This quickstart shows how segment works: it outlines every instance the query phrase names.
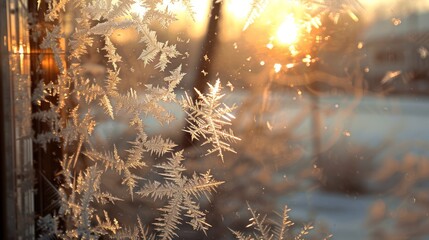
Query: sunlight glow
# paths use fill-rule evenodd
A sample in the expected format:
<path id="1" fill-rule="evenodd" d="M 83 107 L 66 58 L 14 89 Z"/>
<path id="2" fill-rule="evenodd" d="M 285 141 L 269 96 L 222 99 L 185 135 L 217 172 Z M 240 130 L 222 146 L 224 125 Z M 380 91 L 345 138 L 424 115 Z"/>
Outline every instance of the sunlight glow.
<path id="1" fill-rule="evenodd" d="M 197 0 L 193 0 L 191 1 L 195 14 L 195 21 L 198 23 L 202 23 L 203 24 L 204 28 L 209 15 L 210 7 L 211 7 L 209 2 L 207 1 Z"/>
<path id="2" fill-rule="evenodd" d="M 281 71 L 282 65 L 278 63 L 277 63 L 275 64 L 274 65 L 274 71 L 277 73 Z"/>
<path id="3" fill-rule="evenodd" d="M 230 14 L 236 20 L 240 21 L 244 21 L 246 20 L 251 9 L 252 3 L 252 1 L 250 0 L 243 0 L 239 1 L 227 1 L 226 4 L 226 9 L 229 15 Z"/>
<path id="4" fill-rule="evenodd" d="M 22 55 L 24 54 L 24 48 L 22 44 L 20 42 L 18 52 L 21 56 Z"/>
<path id="5" fill-rule="evenodd" d="M 292 15 L 288 15 L 279 27 L 276 33 L 276 36 L 279 43 L 282 44 L 290 45 L 297 42 L 298 41 L 299 31 L 299 27 L 295 21 L 294 17 Z"/>
<path id="6" fill-rule="evenodd" d="M 294 45 L 290 45 L 292 46 L 289 46 L 289 50 L 292 56 L 295 56 L 299 54 L 299 52 Z"/>
<path id="7" fill-rule="evenodd" d="M 296 65 L 292 63 L 288 63 L 287 65 L 286 63 L 286 67 L 289 69 L 294 67 Z"/>
<path id="8" fill-rule="evenodd" d="M 143 6 L 142 6 L 140 1 L 136 1 L 135 3 L 131 5 L 131 12 L 137 14 L 139 17 L 143 17 L 147 11 L 147 9 Z"/>

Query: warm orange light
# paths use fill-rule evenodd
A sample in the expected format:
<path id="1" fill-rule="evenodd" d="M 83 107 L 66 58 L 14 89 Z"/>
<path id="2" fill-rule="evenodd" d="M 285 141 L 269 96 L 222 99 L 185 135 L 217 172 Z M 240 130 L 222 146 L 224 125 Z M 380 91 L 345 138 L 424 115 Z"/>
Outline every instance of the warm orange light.
<path id="1" fill-rule="evenodd" d="M 226 9 L 227 11 L 235 20 L 242 21 L 246 20 L 248 16 L 251 9 L 252 3 L 252 1 L 250 0 L 243 0 L 239 1 L 226 1 Z"/>
<path id="2" fill-rule="evenodd" d="M 290 45 L 295 43 L 298 41 L 299 31 L 299 27 L 294 18 L 292 15 L 288 15 L 279 27 L 276 33 L 276 35 L 277 39 L 280 44 Z"/>
<path id="3" fill-rule="evenodd" d="M 210 5 L 210 1 L 204 0 L 190 0 L 188 7 L 180 1 L 161 1 L 156 7 L 163 11 L 167 11 L 175 15 L 179 21 L 175 21 L 169 26 L 177 30 L 182 29 L 186 29 L 191 37 L 199 37 L 204 34 L 207 24 L 209 17 Z M 136 0 L 131 6 L 130 12 L 136 14 L 140 17 L 142 17 L 147 13 L 148 9 L 144 5 L 144 1 L 140 0 Z M 193 14 L 189 14 L 192 10 Z"/>
<path id="4" fill-rule="evenodd" d="M 274 65 L 274 71 L 277 73 L 281 71 L 282 65 L 278 63 L 277 63 L 275 64 Z"/>
<path id="5" fill-rule="evenodd" d="M 289 46 L 289 50 L 292 56 L 295 56 L 299 54 L 299 52 L 294 45 L 290 45 L 292 46 Z"/>
<path id="6" fill-rule="evenodd" d="M 200 25 L 205 25 L 205 21 L 208 17 L 209 13 L 209 3 L 208 1 L 196 0 L 190 0 L 189 4 L 190 4 L 191 9 L 187 9 L 187 8 L 182 2 L 176 1 L 171 2 L 167 1 L 164 1 L 162 6 L 161 9 L 163 8 L 167 8 L 170 12 L 174 13 L 182 17 L 183 16 L 189 16 L 189 11 L 193 11 L 193 20 L 197 23 L 202 24 Z"/>
<path id="7" fill-rule="evenodd" d="M 19 47 L 18 53 L 22 55 L 23 53 L 24 55 L 24 49 L 22 44 L 20 44 Z"/>

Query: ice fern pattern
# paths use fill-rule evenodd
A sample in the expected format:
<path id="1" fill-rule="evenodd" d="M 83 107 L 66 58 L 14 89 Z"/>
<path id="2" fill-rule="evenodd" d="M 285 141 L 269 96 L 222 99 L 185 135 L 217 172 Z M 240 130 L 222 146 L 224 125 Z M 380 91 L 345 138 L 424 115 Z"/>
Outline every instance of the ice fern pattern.
<path id="1" fill-rule="evenodd" d="M 153 117 L 163 125 L 174 121 L 174 117 L 162 103 L 181 103 L 176 95 L 176 89 L 185 75 L 182 71 L 182 65 L 171 66 L 171 60 L 180 55 L 175 44 L 159 41 L 155 30 L 151 29 L 152 22 L 159 22 L 165 28 L 177 18 L 168 8 L 168 1 L 139 1 L 129 0 L 115 1 L 107 0 L 93 1 L 79 0 L 72 3 L 68 1 L 55 0 L 48 3 L 43 1 L 38 3 L 41 9 L 49 9 L 45 16 L 46 21 L 58 22 L 51 29 L 47 29 L 41 48 L 50 50 L 59 69 L 58 80 L 38 83 L 33 95 L 33 103 L 40 106 L 44 104 L 50 106 L 49 110 L 35 113 L 33 119 L 50 125 L 51 131 L 39 133 L 35 137 L 35 142 L 44 147 L 50 142 L 55 141 L 62 145 L 64 153 L 60 160 L 61 169 L 58 175 L 62 179 L 57 195 L 60 211 L 40 219 L 42 231 L 41 238 L 58 237 L 68 239 L 97 239 L 104 236 L 125 239 L 172 239 L 176 234 L 179 222 L 185 217 L 194 229 L 206 232 L 210 226 L 205 219 L 206 212 L 199 207 L 200 197 L 204 196 L 208 198 L 222 182 L 213 180 L 210 172 L 186 177 L 184 173 L 186 169 L 181 163 L 183 159 L 182 152 L 174 152 L 176 145 L 173 141 L 160 135 L 151 136 L 146 133 L 145 117 Z M 108 211 L 100 209 L 100 205 L 111 204 L 123 200 L 110 193 L 108 188 L 101 191 L 101 181 L 107 171 L 115 173 L 122 179 L 121 183 L 126 187 L 132 201 L 137 188 L 140 196 L 147 196 L 155 200 L 159 198 L 168 199 L 167 205 L 160 209 L 160 216 L 154 224 L 157 234 L 151 233 L 150 228 L 145 228 L 139 217 L 137 226 L 123 226 L 116 218 L 111 218 Z M 134 29 L 138 34 L 143 48 L 138 58 L 146 68 L 157 70 L 165 75 L 163 85 L 146 84 L 139 88 L 135 86 L 124 89 L 120 87 L 122 83 L 123 59 L 111 37 L 116 29 Z M 129 128 L 135 133 L 135 138 L 119 148 L 114 143 L 109 150 L 96 148 L 92 135 L 100 123 L 96 121 L 97 117 L 97 109 L 102 109 L 107 117 L 115 121 L 127 120 Z M 104 81 L 85 73 L 85 58 L 97 40 L 104 44 L 97 52 L 106 60 Z M 165 178 L 163 183 L 148 180 L 147 184 L 142 184 L 145 177 L 140 170 L 149 167 L 146 158 L 159 158 L 160 162 L 168 153 L 173 155 L 164 163 L 156 163 L 154 167 L 163 170 L 159 174 Z M 74 23 L 75 27 L 68 37 L 67 53 L 64 48 L 65 31 L 60 25 L 65 22 L 64 12 L 72 11 L 79 14 Z M 146 9 L 145 15 L 138 15 L 130 11 L 133 4 L 138 4 Z M 193 11 L 191 1 L 172 1 L 176 3 L 182 3 L 189 11 Z M 162 73 L 167 67 L 172 70 L 167 74 Z M 63 220 L 66 224 L 57 224 Z"/>
<path id="2" fill-rule="evenodd" d="M 57 174 L 59 181 L 55 194 L 60 211 L 40 218 L 41 239 L 61 238 L 66 239 L 172 239 L 178 236 L 179 227 L 185 219 L 194 230 L 206 233 L 211 225 L 206 220 L 206 212 L 200 205 L 202 198 L 208 199 L 224 181 L 215 181 L 209 169 L 190 175 L 184 164 L 184 153 L 174 141 L 159 134 L 150 135 L 145 120 L 151 117 L 163 126 L 175 121 L 175 116 L 166 108 L 167 104 L 181 105 L 189 125 L 184 131 L 190 134 L 193 140 L 200 140 L 201 145 L 208 149 L 206 154 L 224 161 L 226 152 L 236 153 L 232 145 L 241 139 L 232 132 L 235 105 L 229 106 L 222 101 L 224 96 L 219 78 L 205 93 L 195 89 L 198 98 L 195 102 L 187 93 L 177 96 L 177 89 L 185 75 L 178 57 L 182 55 L 173 41 L 162 40 L 166 36 L 157 32 L 166 30 L 178 17 L 171 9 L 171 5 L 179 3 L 193 16 L 195 10 L 190 0 L 49 0 L 35 2 L 37 9 L 46 10 L 44 17 L 48 23 L 40 47 L 49 54 L 41 55 L 40 60 L 52 56 L 58 69 L 56 79 L 41 81 L 35 84 L 31 102 L 41 110 L 33 114 L 32 118 L 47 127 L 49 131 L 36 133 L 33 141 L 45 150 L 51 142 L 56 142 L 63 154 L 56 157 L 61 167 Z M 134 202 L 136 193 L 142 199 L 157 201 L 161 199 L 167 203 L 159 209 L 159 215 L 153 224 L 156 231 L 151 231 L 151 224 L 147 228 L 138 216 L 135 226 L 125 226 L 103 206 L 114 204 L 128 197 Z M 133 30 L 140 44 L 136 48 L 138 52 L 136 58 L 144 69 L 152 76 L 160 76 L 159 84 L 131 84 L 122 80 L 134 72 L 120 51 L 114 38 L 115 30 Z M 124 141 L 98 146 L 94 134 L 106 120 L 124 123 L 133 136 Z M 291 225 L 285 208 L 281 222 L 273 231 L 257 213 L 251 210 L 253 218 L 251 225 L 259 232 L 253 236 L 258 239 L 283 239 L 287 228 Z M 129 195 L 118 197 L 102 181 L 107 172 L 120 178 Z M 353 0 L 346 0 L 343 6 L 336 1 L 324 0 L 314 5 L 334 8 L 333 17 L 339 12 L 352 12 L 357 6 Z M 248 28 L 262 12 L 269 0 L 254 0 L 244 29 Z M 92 53 L 99 56 L 102 64 L 101 74 L 92 73 L 86 66 Z M 135 3 L 145 11 L 137 14 L 131 10 Z M 157 170 L 157 180 L 151 180 L 151 167 Z M 254 239 L 238 232 L 233 233 L 240 239 Z M 295 239 L 301 239 L 309 228 L 305 228 Z M 74 28 L 64 29 L 71 20 Z M 70 12 L 74 18 L 70 19 Z"/>
<path id="3" fill-rule="evenodd" d="M 214 85 L 209 84 L 209 93 L 205 95 L 196 89 L 195 90 L 198 95 L 198 99 L 195 103 L 187 94 L 183 100 L 182 103 L 189 117 L 187 119 L 189 126 L 185 131 L 190 133 L 192 139 L 198 139 L 201 137 L 205 139 L 202 145 L 211 144 L 212 148 L 208 150 L 207 154 L 216 153 L 224 162 L 224 151 L 235 152 L 235 150 L 231 147 L 230 143 L 240 140 L 240 138 L 236 137 L 231 129 L 226 129 L 223 127 L 231 125 L 231 121 L 234 117 L 231 112 L 233 111 L 234 107 L 230 107 L 220 101 L 224 95 L 220 93 L 221 89 L 220 80 L 218 79 Z"/>
<path id="4" fill-rule="evenodd" d="M 94 165 L 86 169 L 86 171 L 80 173 L 77 179 L 72 185 L 68 186 L 71 194 L 66 193 L 67 188 L 60 189 L 61 203 L 60 214 L 65 214 L 70 217 L 68 220 L 70 224 L 72 224 L 77 227 L 60 234 L 60 237 L 74 239 L 98 239 L 98 236 L 108 233 L 114 233 L 120 228 L 116 219 L 111 221 L 106 211 L 104 214 L 105 221 L 101 221 L 99 216 L 95 215 L 95 210 L 92 205 L 96 202 L 102 204 L 113 203 L 121 199 L 119 199 L 106 192 L 102 192 L 100 188 L 100 183 L 102 172 L 96 165 Z M 99 223 L 95 226 L 91 223 L 94 219 L 94 215 Z"/>

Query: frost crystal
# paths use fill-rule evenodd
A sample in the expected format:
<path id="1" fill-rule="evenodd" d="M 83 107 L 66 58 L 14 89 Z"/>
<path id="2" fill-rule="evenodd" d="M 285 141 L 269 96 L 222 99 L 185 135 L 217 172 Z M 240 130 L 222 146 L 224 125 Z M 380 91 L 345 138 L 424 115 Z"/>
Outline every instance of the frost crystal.
<path id="1" fill-rule="evenodd" d="M 185 98 L 183 99 L 182 104 L 188 116 L 187 122 L 189 123 L 189 127 L 184 130 L 190 134 L 192 139 L 199 139 L 201 136 L 205 140 L 202 145 L 210 144 L 213 146 L 208 150 L 207 154 L 216 153 L 224 162 L 224 151 L 235 152 L 235 150 L 228 144 L 241 139 L 236 137 L 231 129 L 224 129 L 224 126 L 228 126 L 231 125 L 231 120 L 235 118 L 231 113 L 236 106 L 230 107 L 220 101 L 223 98 L 224 94 L 220 94 L 221 88 L 219 78 L 214 86 L 208 83 L 210 89 L 208 94 L 204 95 L 197 89 L 195 89 L 199 99 L 194 103 L 190 97 L 186 94 Z"/>
<path id="2" fill-rule="evenodd" d="M 241 240 L 277 240 L 288 239 L 303 240 L 306 235 L 308 235 L 310 230 L 314 227 L 310 225 L 305 225 L 298 234 L 293 234 L 290 228 L 295 224 L 290 220 L 288 213 L 290 210 L 286 205 L 284 208 L 282 214 L 278 214 L 280 221 L 276 221 L 269 219 L 268 220 L 266 215 L 262 216 L 251 208 L 248 203 L 248 209 L 251 214 L 250 222 L 246 227 L 253 227 L 255 230 L 254 237 L 242 233 L 238 231 L 230 230 L 235 235 L 236 239 Z M 273 230 L 270 226 L 274 226 Z"/>
<path id="3" fill-rule="evenodd" d="M 183 151 L 174 153 L 172 157 L 167 159 L 169 162 L 155 166 L 163 171 L 158 174 L 164 178 L 165 182 L 161 183 L 156 181 L 150 181 L 137 193 L 143 197 L 150 197 L 155 200 L 165 198 L 169 199 L 167 205 L 159 209 L 162 213 L 154 224 L 159 234 L 160 239 L 166 239 L 170 240 L 177 236 L 176 232 L 181 221 L 183 220 L 181 216 L 184 212 L 185 216 L 191 219 L 188 223 L 192 226 L 194 230 L 201 230 L 205 232 L 210 226 L 205 219 L 205 213 L 201 211 L 199 205 L 193 199 L 199 199 L 202 194 L 208 198 L 210 193 L 214 192 L 218 186 L 224 182 L 214 181 L 209 171 L 207 173 L 198 175 L 194 173 L 192 177 L 188 178 L 182 174 L 186 169 L 182 164 L 183 159 Z"/>

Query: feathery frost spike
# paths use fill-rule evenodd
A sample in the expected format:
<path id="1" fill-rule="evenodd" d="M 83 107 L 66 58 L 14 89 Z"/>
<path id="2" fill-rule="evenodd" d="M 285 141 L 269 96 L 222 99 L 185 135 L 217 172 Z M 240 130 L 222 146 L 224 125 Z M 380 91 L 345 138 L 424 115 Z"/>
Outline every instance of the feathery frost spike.
<path id="1" fill-rule="evenodd" d="M 144 145 L 148 151 L 152 154 L 156 154 L 157 156 L 161 156 L 168 152 L 170 152 L 174 149 L 173 148 L 177 146 L 174 142 L 169 139 L 164 139 L 160 136 L 155 136 L 144 143 Z"/>
<path id="2" fill-rule="evenodd" d="M 51 49 L 53 53 L 55 61 L 56 64 L 59 69 L 61 74 L 65 74 L 65 64 L 61 56 L 63 52 L 61 48 L 60 47 L 59 40 L 64 37 L 63 36 L 63 32 L 59 26 L 55 26 L 52 31 L 47 31 L 46 35 L 42 42 L 43 43 L 39 46 L 43 49 Z"/>
<path id="3" fill-rule="evenodd" d="M 183 131 L 190 133 L 192 139 L 196 139 L 197 140 L 202 137 L 205 141 L 201 145 L 211 144 L 212 147 L 208 149 L 207 154 L 216 153 L 221 159 L 223 163 L 224 159 L 224 151 L 236 153 L 234 149 L 229 144 L 241 140 L 240 138 L 236 137 L 231 129 L 224 129 L 225 126 L 231 125 L 231 121 L 234 117 L 231 113 L 236 106 L 230 107 L 220 102 L 224 95 L 220 95 L 221 88 L 219 78 L 213 87 L 209 82 L 209 92 L 206 96 L 196 89 L 199 99 L 194 103 L 190 97 L 185 92 L 185 99 L 182 100 L 182 104 L 185 111 L 188 115 L 188 119 L 186 120 L 189 124 L 189 127 Z"/>
<path id="4" fill-rule="evenodd" d="M 109 37 L 109 36 L 106 35 L 104 36 L 105 40 L 105 46 L 103 49 L 107 51 L 107 54 L 104 56 L 108 58 L 108 62 L 112 64 L 115 71 L 117 70 L 117 63 L 122 61 L 122 59 L 120 55 L 116 52 L 116 48 L 111 41 Z"/>
<path id="5" fill-rule="evenodd" d="M 60 16 L 60 12 L 64 11 L 66 6 L 69 1 L 70 0 L 50 0 L 52 1 L 48 1 L 49 10 L 48 10 L 46 15 L 45 13 L 45 20 L 48 21 L 53 21 L 57 20 Z M 40 1 L 38 4 L 38 8 L 40 5 Z"/>
<path id="6" fill-rule="evenodd" d="M 276 214 L 280 217 L 280 221 L 275 221 L 271 219 L 267 219 L 266 215 L 262 216 L 251 208 L 248 202 L 247 205 L 252 217 L 249 220 L 250 224 L 247 225 L 247 227 L 252 227 L 257 231 L 253 234 L 255 238 L 249 235 L 246 235 L 238 231 L 230 230 L 235 236 L 239 240 L 281 240 L 285 239 L 304 240 L 306 235 L 308 235 L 310 230 L 314 228 L 310 225 L 305 225 L 298 234 L 294 235 L 290 228 L 294 224 L 289 218 L 288 212 L 291 210 L 286 206 L 284 207 L 282 215 Z M 267 222 L 274 225 L 274 230 L 271 229 Z"/>
<path id="7" fill-rule="evenodd" d="M 170 59 L 179 56 L 180 54 L 176 49 L 176 45 L 168 45 L 168 41 L 164 43 L 158 41 L 155 31 L 150 30 L 146 24 L 140 24 L 137 29 L 142 35 L 140 42 L 144 42 L 146 45 L 146 49 L 144 49 L 138 58 L 143 61 L 145 66 L 154 61 L 155 57 L 159 55 L 159 60 L 155 67 L 156 69 L 160 69 L 160 71 L 164 71 L 167 66 L 170 62 Z"/>
<path id="8" fill-rule="evenodd" d="M 111 220 L 107 212 L 104 209 L 103 213 L 104 212 L 105 221 L 102 221 L 99 216 L 96 216 L 97 222 L 98 222 L 97 231 L 98 232 L 102 235 L 109 234 L 116 234 L 117 231 L 121 228 L 119 225 L 118 221 L 115 219 L 113 219 L 113 223 Z"/>
<path id="9" fill-rule="evenodd" d="M 252 216 L 251 220 L 251 224 L 247 225 L 250 226 L 254 226 L 254 227 L 260 234 L 260 239 L 269 240 L 270 240 L 272 239 L 272 235 L 270 235 L 270 231 L 271 231 L 270 227 L 266 225 L 265 220 L 266 222 L 266 215 L 265 215 L 261 217 L 260 214 L 259 214 L 250 207 L 249 203 L 247 203 L 248 207 L 249 210 Z"/>
<path id="10" fill-rule="evenodd" d="M 253 0 L 252 4 L 251 5 L 251 9 L 248 14 L 246 22 L 243 28 L 243 31 L 245 31 L 259 16 L 263 11 L 268 4 L 268 0 Z"/>
<path id="11" fill-rule="evenodd" d="M 105 95 L 101 98 L 100 103 L 100 104 L 104 109 L 106 113 L 107 114 L 113 119 L 114 119 L 113 108 L 108 97 Z"/>
<path id="12" fill-rule="evenodd" d="M 198 199 L 202 195 L 208 197 L 210 193 L 215 192 L 216 188 L 224 182 L 214 181 L 209 172 L 199 176 L 195 174 L 191 179 L 181 174 L 186 170 L 182 163 L 183 159 L 183 150 L 172 154 L 172 158 L 168 158 L 168 162 L 154 166 L 163 171 L 158 174 L 164 178 L 164 183 L 154 182 L 149 181 L 136 193 L 143 197 L 150 197 L 155 200 L 165 198 L 169 199 L 167 205 L 159 209 L 162 213 L 155 224 L 160 239 L 170 240 L 177 236 L 178 225 L 183 221 L 182 214 L 191 220 L 187 223 L 192 226 L 194 230 L 200 230 L 204 232 L 211 226 L 205 221 L 205 213 L 199 209 L 201 208 L 194 199 Z"/>
<path id="13" fill-rule="evenodd" d="M 94 226 L 93 223 L 96 220 L 100 220 L 96 214 L 96 210 L 91 206 L 95 202 L 103 204 L 116 201 L 121 199 L 112 196 L 111 194 L 102 192 L 100 189 L 101 177 L 102 172 L 95 165 L 86 169 L 86 171 L 80 173 L 76 181 L 71 187 L 72 194 L 68 196 L 65 194 L 64 189 L 60 189 L 60 192 L 62 205 L 60 209 L 60 213 L 68 213 L 72 222 L 76 224 L 76 229 L 74 229 L 67 231 L 67 238 L 77 238 L 92 239 L 98 237 L 102 234 L 105 234 L 105 230 L 114 231 L 119 229 L 118 224 L 114 221 L 112 224 L 107 214 L 104 215 L 106 220 L 103 224 Z"/>

